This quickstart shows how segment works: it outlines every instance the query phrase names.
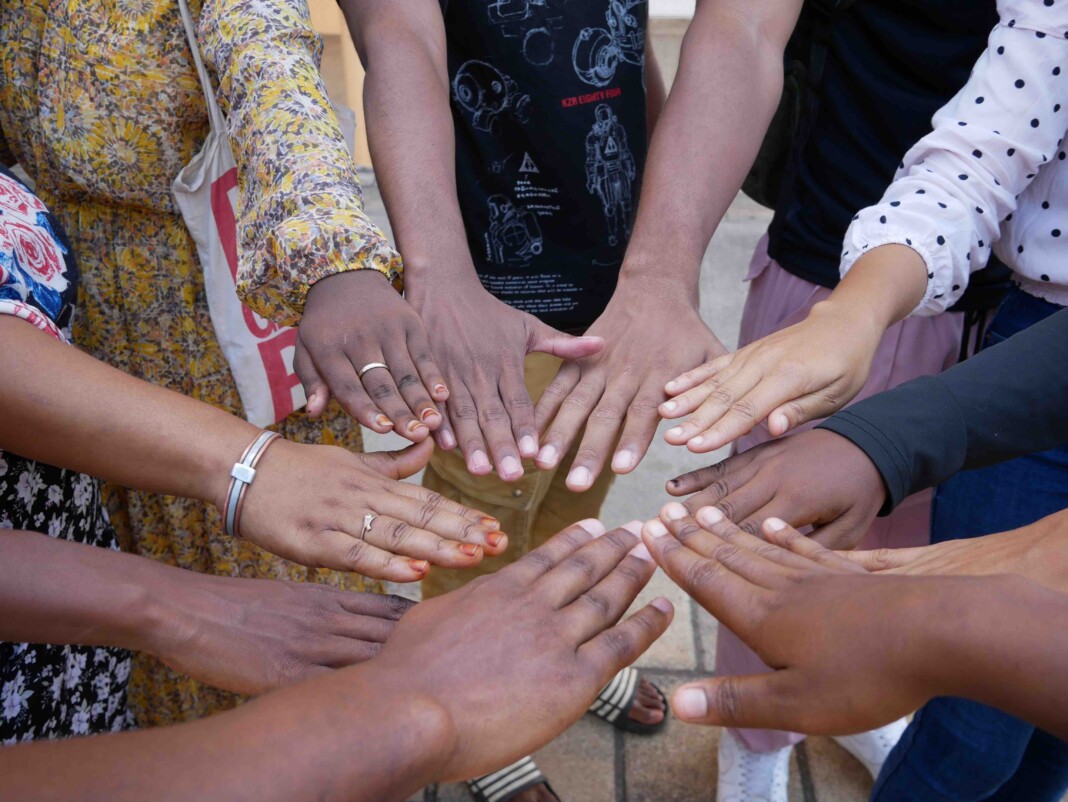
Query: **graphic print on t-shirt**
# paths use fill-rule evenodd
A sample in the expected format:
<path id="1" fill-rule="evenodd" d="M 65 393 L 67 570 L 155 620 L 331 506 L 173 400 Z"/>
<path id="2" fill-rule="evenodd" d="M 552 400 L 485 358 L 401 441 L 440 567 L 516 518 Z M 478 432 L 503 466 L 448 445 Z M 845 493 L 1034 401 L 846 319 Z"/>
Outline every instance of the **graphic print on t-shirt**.
<path id="1" fill-rule="evenodd" d="M 585 330 L 602 311 L 613 293 L 633 221 L 646 149 L 644 59 L 647 0 L 443 0 L 456 146 L 457 192 L 475 268 L 484 287 L 501 300 L 566 331 Z"/>

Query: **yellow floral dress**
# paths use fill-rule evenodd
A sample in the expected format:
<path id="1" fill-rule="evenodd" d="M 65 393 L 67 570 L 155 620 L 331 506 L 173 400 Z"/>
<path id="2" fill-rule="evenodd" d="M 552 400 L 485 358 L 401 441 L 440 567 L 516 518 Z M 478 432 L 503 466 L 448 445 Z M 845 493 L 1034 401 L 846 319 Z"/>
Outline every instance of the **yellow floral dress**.
<path id="1" fill-rule="evenodd" d="M 200 146 L 208 130 L 205 105 L 175 0 L 23 0 L 0 3 L 0 135 L 70 234 L 84 278 L 73 332 L 78 343 L 96 356 L 136 376 L 241 415 L 239 396 L 211 326 L 196 250 L 171 197 L 171 182 Z M 374 268 L 396 280 L 400 259 L 364 212 L 356 174 L 318 73 L 321 41 L 310 27 L 305 0 L 191 0 L 205 61 L 216 78 L 239 171 L 240 288 L 246 301 L 262 314 L 290 324 L 299 320 L 308 287 L 320 278 L 347 269 Z M 211 505 L 110 487 L 105 495 L 115 528 L 128 549 L 198 572 L 317 581 L 354 589 L 366 586 L 361 578 L 302 568 L 224 534 L 218 513 Z M 236 698 L 173 673 L 152 659 L 140 659 L 133 672 L 130 699 L 141 725 L 172 723 L 234 705 Z M 320 423 L 298 412 L 277 426 L 290 439 L 360 448 L 359 428 L 335 405 Z"/>

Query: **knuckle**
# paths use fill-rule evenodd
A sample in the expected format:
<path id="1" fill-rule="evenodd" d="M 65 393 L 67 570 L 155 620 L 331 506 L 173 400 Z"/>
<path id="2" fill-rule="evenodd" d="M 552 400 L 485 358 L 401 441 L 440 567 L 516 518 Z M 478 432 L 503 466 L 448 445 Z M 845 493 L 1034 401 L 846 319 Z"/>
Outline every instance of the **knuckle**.
<path id="1" fill-rule="evenodd" d="M 610 603 L 601 594 L 590 592 L 579 597 L 583 604 L 588 607 L 600 618 L 608 618 L 611 608 Z"/>
<path id="2" fill-rule="evenodd" d="M 478 412 L 474 405 L 469 403 L 462 403 L 458 404 L 449 404 L 450 415 L 454 418 L 460 421 L 469 421 L 477 419 Z"/>
<path id="3" fill-rule="evenodd" d="M 383 383 L 381 384 L 377 384 L 370 390 L 370 397 L 376 401 L 391 398 L 395 396 L 395 391 L 390 385 Z"/>
<path id="4" fill-rule="evenodd" d="M 731 412 L 736 416 L 746 420 L 752 420 L 756 417 L 757 411 L 753 402 L 746 398 L 734 402 L 731 406 Z"/>
<path id="5" fill-rule="evenodd" d="M 397 382 L 397 387 L 402 390 L 412 386 L 421 384 L 421 380 L 416 376 L 412 374 L 404 374 Z"/>
<path id="6" fill-rule="evenodd" d="M 554 561 L 541 551 L 535 551 L 526 555 L 521 559 L 527 563 L 532 565 L 544 572 L 548 571 L 554 567 Z"/>
<path id="7" fill-rule="evenodd" d="M 614 549 L 619 552 L 627 552 L 633 543 L 633 536 L 627 537 L 621 531 L 615 530 L 611 530 L 600 538 L 601 541 L 611 544 Z"/>
<path id="8" fill-rule="evenodd" d="M 718 497 L 725 497 L 730 493 L 731 489 L 729 484 L 724 477 L 712 482 L 706 489 Z"/>
<path id="9" fill-rule="evenodd" d="M 591 418 L 598 421 L 609 422 L 614 422 L 620 420 L 623 416 L 622 411 L 614 406 L 598 406 L 593 411 Z"/>
<path id="10" fill-rule="evenodd" d="M 631 585 L 638 584 L 645 580 L 642 573 L 636 569 L 633 563 L 628 561 L 620 564 L 616 568 L 614 572 L 627 581 L 627 584 Z"/>
<path id="11" fill-rule="evenodd" d="M 386 597 L 390 616 L 397 620 L 416 603 L 395 594 L 391 594 Z"/>
<path id="12" fill-rule="evenodd" d="M 721 498 L 716 505 L 718 509 L 722 512 L 727 520 L 734 520 L 737 514 L 738 510 L 735 503 L 728 498 Z"/>
<path id="13" fill-rule="evenodd" d="M 710 706 L 718 712 L 724 722 L 734 722 L 739 720 L 742 714 L 741 705 L 741 698 L 736 677 L 728 676 L 716 685 L 716 690 Z"/>
<path id="14" fill-rule="evenodd" d="M 389 524 L 386 529 L 386 544 L 389 550 L 394 551 L 400 547 L 409 537 L 412 530 L 409 524 L 402 521 L 396 521 Z"/>
<path id="15" fill-rule="evenodd" d="M 596 575 L 596 565 L 585 555 L 580 554 L 572 557 L 568 562 L 570 570 L 579 574 L 587 581 L 592 582 Z"/>
<path id="16" fill-rule="evenodd" d="M 505 400 L 505 405 L 507 409 L 513 412 L 531 410 L 534 405 L 529 396 L 514 396 Z"/>
<path id="17" fill-rule="evenodd" d="M 614 659 L 621 663 L 625 663 L 629 661 L 633 650 L 631 639 L 623 632 L 617 629 L 613 629 L 605 633 L 605 640 L 607 649 Z"/>
<path id="18" fill-rule="evenodd" d="M 481 409 L 477 415 L 481 423 L 492 423 L 504 420 L 509 417 L 505 408 L 497 404 L 493 404 Z"/>
<path id="19" fill-rule="evenodd" d="M 748 519 L 742 523 L 739 527 L 742 531 L 754 536 L 759 536 L 760 530 L 760 523 L 754 519 Z"/>
<path id="20" fill-rule="evenodd" d="M 676 539 L 684 543 L 703 532 L 702 528 L 694 521 L 688 519 L 678 525 L 676 533 Z"/>
<path id="21" fill-rule="evenodd" d="M 693 563 L 686 569 L 685 576 L 686 587 L 697 590 L 701 589 L 716 582 L 722 569 L 717 563 L 707 560 L 698 560 Z"/>

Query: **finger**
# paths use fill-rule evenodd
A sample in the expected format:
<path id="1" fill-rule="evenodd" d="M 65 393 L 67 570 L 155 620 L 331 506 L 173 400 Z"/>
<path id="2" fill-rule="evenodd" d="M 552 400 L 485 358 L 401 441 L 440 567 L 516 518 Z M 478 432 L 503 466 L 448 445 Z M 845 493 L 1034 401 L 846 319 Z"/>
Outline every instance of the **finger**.
<path id="1" fill-rule="evenodd" d="M 402 399 L 415 418 L 431 430 L 435 430 L 442 423 L 442 418 L 433 399 L 404 343 L 390 343 L 385 348 L 385 362 L 390 366 L 390 370 Z"/>
<path id="2" fill-rule="evenodd" d="M 674 609 L 670 601 L 662 597 L 657 597 L 649 604 L 622 622 L 602 631 L 579 648 L 579 653 L 593 662 L 600 675 L 597 687 L 602 687 L 621 670 L 631 664 L 639 657 L 666 631 L 674 616 Z"/>
<path id="3" fill-rule="evenodd" d="M 536 464 L 543 469 L 554 469 L 571 447 L 578 434 L 585 427 L 602 395 L 604 387 L 599 375 L 585 377 L 572 389 L 562 403 L 552 423 L 542 436 L 542 446 L 536 459 Z M 573 488 L 585 485 L 582 490 L 592 484 L 593 476 L 582 474 L 573 477 L 569 472 L 568 487 Z"/>
<path id="4" fill-rule="evenodd" d="M 348 639 L 370 643 L 384 643 L 393 631 L 397 622 L 386 618 L 339 613 L 327 622 L 328 629 L 337 639 Z"/>
<path id="5" fill-rule="evenodd" d="M 407 348 L 422 380 L 423 386 L 430 389 L 430 393 L 435 402 L 440 403 L 445 402 L 449 396 L 449 391 L 442 372 L 438 366 L 428 342 L 425 331 L 420 327 L 414 326 L 407 331 Z"/>
<path id="6" fill-rule="evenodd" d="M 656 394 L 652 394 L 649 387 L 641 387 L 627 409 L 626 418 L 612 462 L 612 470 L 619 475 L 631 472 L 645 456 L 654 437 L 660 420 L 657 410 L 657 406 L 662 396 L 662 391 L 654 387 Z"/>
<path id="7" fill-rule="evenodd" d="M 624 382 L 618 382 L 607 387 L 585 424 L 585 430 L 566 480 L 567 487 L 574 492 L 582 492 L 589 489 L 601 474 L 607 460 L 620 436 L 627 410 L 638 390 L 637 382 L 629 379 Z M 552 430 L 546 435 L 546 440 L 553 442 L 554 435 Z M 552 428 L 556 429 L 561 417 L 559 415 Z"/>
<path id="8" fill-rule="evenodd" d="M 838 555 L 852 564 L 856 565 L 871 573 L 877 573 L 890 570 L 906 568 L 912 563 L 926 555 L 926 547 L 915 547 L 911 548 L 893 549 L 882 548 L 873 550 L 853 551 L 839 551 Z"/>
<path id="9" fill-rule="evenodd" d="M 690 414 L 687 419 L 665 433 L 665 441 L 675 445 L 686 443 L 707 429 L 726 413 L 738 399 L 750 391 L 760 380 L 760 373 L 750 364 L 742 364 L 739 369 L 726 371 L 675 399 L 679 409 Z"/>
<path id="10" fill-rule="evenodd" d="M 307 404 L 306 408 L 308 415 L 314 419 L 319 417 L 325 410 L 330 398 L 330 391 L 316 369 L 310 355 L 298 335 L 295 348 L 293 366 L 296 374 L 301 383 L 307 398 Z"/>
<path id="11" fill-rule="evenodd" d="M 443 537 L 383 512 L 379 514 L 372 520 L 370 528 L 364 531 L 363 521 L 354 522 L 353 530 L 348 533 L 355 539 L 361 538 L 369 544 L 390 553 L 427 561 L 432 565 L 449 568 L 467 568 L 479 564 L 485 555 L 481 544 L 457 542 Z"/>
<path id="12" fill-rule="evenodd" d="M 816 525 L 807 537 L 824 547 L 833 551 L 852 549 L 863 536 L 870 525 L 870 521 L 862 515 L 856 515 L 852 509 L 825 525 Z M 782 514 L 774 517 L 787 519 Z"/>
<path id="13" fill-rule="evenodd" d="M 377 407 L 393 421 L 395 433 L 415 442 L 420 442 L 430 436 L 430 429 L 426 424 L 419 420 L 405 402 L 397 386 L 393 373 L 395 366 L 389 364 L 386 357 L 382 354 L 362 360 L 362 356 L 349 354 L 352 364 L 360 367 L 375 363 L 387 364 L 387 368 L 377 367 L 366 370 L 361 378 L 366 393 Z M 406 372 L 401 366 L 398 370 L 398 376 L 403 378 L 410 376 L 414 379 L 414 372 Z"/>
<path id="14" fill-rule="evenodd" d="M 692 723 L 730 727 L 792 729 L 795 723 L 792 713 L 803 698 L 790 670 L 780 670 L 758 675 L 732 676 L 703 680 L 681 686 L 672 694 L 671 709 L 682 720 Z"/>
<path id="15" fill-rule="evenodd" d="M 488 515 L 476 520 L 452 511 L 449 502 L 442 495 L 425 490 L 423 497 L 419 500 L 405 495 L 390 493 L 379 494 L 374 501 L 376 512 L 404 521 L 419 529 L 427 531 L 445 540 L 481 546 L 495 554 L 503 551 L 507 544 L 506 536 L 499 529 L 499 523 Z"/>
<path id="16" fill-rule="evenodd" d="M 563 359 L 578 359 L 598 353 L 603 349 L 605 343 L 602 338 L 594 336 L 586 336 L 576 337 L 559 331 L 534 318 L 530 337 L 528 341 L 527 353 L 537 352 L 550 354 Z"/>
<path id="17" fill-rule="evenodd" d="M 582 642 L 592 638 L 607 627 L 617 623 L 633 602 L 637 595 L 648 583 L 656 569 L 656 565 L 645 545 L 639 541 L 638 545 L 616 565 L 604 579 L 578 597 L 567 609 L 569 630 Z"/>
<path id="18" fill-rule="evenodd" d="M 367 592 L 353 592 L 337 591 L 337 599 L 340 606 L 347 612 L 362 616 L 372 616 L 395 621 L 400 619 L 416 602 L 394 594 L 387 594 Z"/>
<path id="19" fill-rule="evenodd" d="M 692 513 L 701 507 L 716 506 L 729 520 L 741 522 L 772 500 L 775 495 L 775 489 L 765 482 L 756 481 L 748 475 L 757 473 L 756 465 L 747 469 L 727 475 L 707 488 L 682 502 L 683 506 Z"/>
<path id="20" fill-rule="evenodd" d="M 643 539 L 654 559 L 671 580 L 725 625 L 743 638 L 757 623 L 760 607 L 767 599 L 770 592 L 731 572 L 722 564 L 701 555 L 681 543 L 662 522 L 655 520 L 646 523 L 643 529 Z"/>
<path id="21" fill-rule="evenodd" d="M 478 420 L 483 438 L 499 477 L 506 482 L 515 481 L 522 477 L 524 472 L 519 456 L 519 448 L 513 433 L 509 412 L 497 386 L 486 381 L 479 381 L 478 384 L 468 384 L 478 410 Z"/>
<path id="22" fill-rule="evenodd" d="M 493 469 L 478 421 L 478 410 L 465 384 L 454 380 L 450 382 L 450 398 L 447 404 L 448 417 L 451 422 L 456 441 L 464 456 L 467 467 L 470 473 L 476 476 L 483 476 L 491 473 Z"/>
<path id="23" fill-rule="evenodd" d="M 586 519 L 563 529 L 544 544 L 501 570 L 498 574 L 508 576 L 512 583 L 519 586 L 528 585 L 553 568 L 564 559 L 594 539 L 604 534 L 606 528 L 596 519 Z"/>
<path id="24" fill-rule="evenodd" d="M 621 527 L 614 529 L 596 538 L 563 560 L 543 578 L 543 587 L 557 609 L 565 607 L 590 590 L 616 567 L 640 541 L 641 522 L 633 521 Z"/>
<path id="25" fill-rule="evenodd" d="M 371 400 L 357 374 L 352 362 L 339 351 L 331 349 L 321 354 L 320 360 L 314 365 L 343 409 L 353 418 L 365 426 L 379 433 L 385 433 L 394 428 L 394 422 Z"/>
<path id="26" fill-rule="evenodd" d="M 768 541 L 808 560 L 817 565 L 837 572 L 864 573 L 863 569 L 804 535 L 778 518 L 771 517 L 763 522 L 762 531 Z"/>
<path id="27" fill-rule="evenodd" d="M 691 389 L 713 377 L 731 364 L 735 354 L 727 353 L 688 371 L 669 381 L 665 386 L 666 393 L 670 396 L 676 396 Z M 668 407 L 670 401 L 664 403 L 665 412 L 674 413 L 678 405 Z M 665 414 L 664 417 L 674 417 L 674 415 Z"/>
<path id="28" fill-rule="evenodd" d="M 717 528 L 718 524 L 724 517 L 722 511 L 714 507 L 704 507 L 697 510 L 694 517 L 698 524 L 707 529 L 714 530 L 721 539 L 743 547 L 765 559 L 790 569 L 801 570 L 811 573 L 813 569 L 812 562 L 777 545 L 770 543 L 740 526 L 728 528 Z M 761 531 L 758 524 L 755 531 Z"/>
<path id="29" fill-rule="evenodd" d="M 319 666 L 331 669 L 337 669 L 361 663 L 371 659 L 380 652 L 384 640 L 375 640 L 342 635 L 331 639 L 323 644 L 319 653 L 316 657 L 316 662 Z M 383 624 L 388 622 L 377 622 Z"/>
<path id="30" fill-rule="evenodd" d="M 751 371 L 709 393 L 707 401 L 679 426 L 669 430 L 664 437 L 675 444 L 685 442 L 688 449 L 696 453 L 706 453 L 729 443 L 752 430 L 782 397 L 789 395 L 777 395 L 765 408 L 758 406 L 761 397 L 752 394 L 760 390 L 760 378 Z"/>
<path id="31" fill-rule="evenodd" d="M 433 438 L 436 445 L 442 450 L 447 451 L 454 449 L 457 445 L 457 439 L 447 412 L 447 406 L 445 402 L 438 402 L 437 407 L 442 419 L 442 421 L 437 429 L 433 432 Z"/>
<path id="32" fill-rule="evenodd" d="M 521 364 L 517 370 L 504 371 L 499 380 L 499 392 L 510 420 L 513 437 L 518 446 L 519 455 L 525 459 L 533 459 L 538 453 L 538 434 L 535 424 L 534 405 L 526 385 Z"/>
<path id="33" fill-rule="evenodd" d="M 433 452 L 433 444 L 427 440 L 395 451 L 382 451 L 356 455 L 364 464 L 367 468 L 390 479 L 401 480 L 409 477 L 426 467 Z"/>
<path id="34" fill-rule="evenodd" d="M 851 399 L 834 392 L 832 388 L 826 388 L 817 393 L 812 393 L 789 401 L 771 410 L 768 416 L 768 427 L 771 434 L 777 437 L 809 421 L 825 418 L 837 412 Z"/>
<path id="35" fill-rule="evenodd" d="M 539 433 L 543 433 L 558 414 L 563 404 L 581 380 L 581 368 L 575 362 L 566 362 L 560 368 L 553 380 L 543 392 L 535 407 L 535 424 Z M 543 445 L 536 458 L 539 467 L 554 467 L 562 454 L 554 449 L 550 454 Z M 549 459 L 553 460 L 552 464 L 547 464 Z"/>
<path id="36" fill-rule="evenodd" d="M 707 490 L 712 494 L 708 497 L 717 499 L 728 493 L 730 488 L 725 484 L 716 488 L 712 488 L 716 483 L 723 479 L 736 473 L 750 464 L 753 460 L 754 449 L 728 458 L 718 463 L 701 468 L 676 477 L 667 482 L 666 489 L 669 494 L 675 496 L 687 495 L 699 491 Z"/>
<path id="37" fill-rule="evenodd" d="M 305 548 L 298 561 L 305 565 L 339 571 L 358 573 L 369 578 L 400 582 L 412 582 L 422 580 L 430 569 L 429 561 L 392 553 L 347 533 L 331 530 L 321 530 L 308 537 Z"/>

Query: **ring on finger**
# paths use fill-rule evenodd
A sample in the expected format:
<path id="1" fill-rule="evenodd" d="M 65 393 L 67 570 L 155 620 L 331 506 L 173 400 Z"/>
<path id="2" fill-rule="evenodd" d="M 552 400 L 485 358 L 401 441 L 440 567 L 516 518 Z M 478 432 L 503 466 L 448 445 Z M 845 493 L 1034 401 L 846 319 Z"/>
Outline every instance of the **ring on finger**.
<path id="1" fill-rule="evenodd" d="M 365 539 L 367 534 L 371 531 L 373 522 L 377 516 L 371 513 L 367 513 L 364 517 L 362 530 L 360 535 L 360 539 Z"/>
<path id="2" fill-rule="evenodd" d="M 388 366 L 384 363 L 378 362 L 372 362 L 365 365 L 360 369 L 358 371 L 358 377 L 362 379 L 365 374 L 371 370 L 380 368 L 388 370 Z"/>

